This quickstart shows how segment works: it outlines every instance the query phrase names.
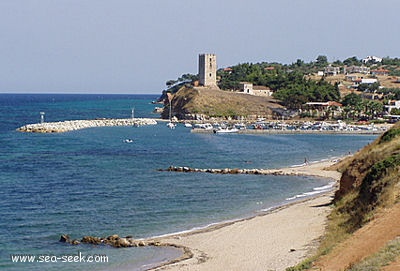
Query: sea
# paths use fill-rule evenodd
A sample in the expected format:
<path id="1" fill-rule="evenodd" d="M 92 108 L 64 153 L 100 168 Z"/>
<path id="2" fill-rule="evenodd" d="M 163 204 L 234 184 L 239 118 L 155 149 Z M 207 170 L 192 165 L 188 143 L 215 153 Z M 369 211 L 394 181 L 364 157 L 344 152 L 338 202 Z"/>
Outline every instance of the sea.
<path id="1" fill-rule="evenodd" d="M 277 135 L 261 134 L 205 134 L 193 133 L 181 124 L 171 131 L 163 121 L 155 125 L 136 127 L 113 127 L 91 128 L 64 133 L 42 134 L 17 132 L 17 128 L 26 124 L 40 122 L 41 112 L 47 122 L 84 119 L 109 118 L 126 118 L 135 117 L 160 118 L 153 111 L 157 105 L 151 103 L 160 95 L 32 94 L 0 94 L 0 270 L 145 270 L 153 266 L 180 256 L 181 250 L 163 247 L 117 248 L 101 245 L 70 245 L 59 241 L 61 235 L 67 234 L 73 239 L 80 239 L 86 235 L 105 237 L 114 234 L 144 238 L 189 231 L 228 221 L 250 217 L 293 201 L 324 192 L 332 187 L 332 180 L 307 176 L 225 175 L 203 173 L 187 173 L 160 171 L 171 166 L 186 166 L 196 168 L 255 168 L 268 169 L 294 166 L 303 163 L 305 158 L 311 162 L 337 158 L 355 152 L 375 139 L 377 135 L 350 135 L 306 134 Z"/>

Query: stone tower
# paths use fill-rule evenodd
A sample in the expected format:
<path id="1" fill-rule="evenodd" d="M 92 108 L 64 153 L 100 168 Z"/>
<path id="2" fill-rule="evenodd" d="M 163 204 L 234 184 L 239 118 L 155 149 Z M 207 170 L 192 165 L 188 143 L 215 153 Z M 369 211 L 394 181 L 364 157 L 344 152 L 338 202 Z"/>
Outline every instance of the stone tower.
<path id="1" fill-rule="evenodd" d="M 199 81 L 200 85 L 207 87 L 216 87 L 217 85 L 216 76 L 217 66 L 216 59 L 216 55 L 214 54 L 200 54 L 199 57 Z"/>

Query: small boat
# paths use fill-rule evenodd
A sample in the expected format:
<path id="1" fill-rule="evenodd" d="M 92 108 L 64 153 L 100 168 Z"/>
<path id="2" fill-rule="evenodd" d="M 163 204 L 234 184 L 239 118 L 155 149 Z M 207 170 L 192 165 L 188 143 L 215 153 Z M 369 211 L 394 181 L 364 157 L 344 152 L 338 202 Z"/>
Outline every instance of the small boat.
<path id="1" fill-rule="evenodd" d="M 240 130 L 246 130 L 247 128 L 245 124 L 243 123 L 239 123 L 234 125 L 235 127 L 236 128 Z"/>
<path id="2" fill-rule="evenodd" d="M 192 128 L 193 126 L 191 123 L 187 122 L 183 124 L 185 125 L 184 126 L 188 128 Z"/>
<path id="3" fill-rule="evenodd" d="M 167 123 L 167 127 L 171 129 L 175 129 L 176 125 L 175 123 L 169 122 Z"/>
<path id="4" fill-rule="evenodd" d="M 125 143 L 131 143 L 134 141 L 131 139 L 126 139 L 122 141 Z"/>
<path id="5" fill-rule="evenodd" d="M 213 126 L 209 123 L 204 123 L 206 124 L 198 123 L 200 124 L 195 124 L 193 128 L 193 129 L 204 130 L 211 130 L 209 131 L 213 130 Z"/>
<path id="6" fill-rule="evenodd" d="M 222 129 L 214 130 L 214 132 L 219 134 L 222 133 L 238 133 L 239 131 L 239 129 L 235 128 L 220 128 Z"/>

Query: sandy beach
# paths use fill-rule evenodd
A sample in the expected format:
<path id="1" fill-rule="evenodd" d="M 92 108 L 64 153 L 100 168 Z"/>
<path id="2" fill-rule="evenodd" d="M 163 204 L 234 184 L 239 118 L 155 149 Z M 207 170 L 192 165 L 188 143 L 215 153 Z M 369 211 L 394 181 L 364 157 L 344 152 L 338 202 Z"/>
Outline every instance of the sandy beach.
<path id="1" fill-rule="evenodd" d="M 252 270 L 283 270 L 298 263 L 313 251 L 318 244 L 318 240 L 324 234 L 327 216 L 330 211 L 329 203 L 332 199 L 334 190 L 329 193 L 278 208 L 271 212 L 235 222 L 217 226 L 186 234 L 165 237 L 159 240 L 162 244 L 168 243 L 183 247 L 191 254 L 188 258 L 177 262 L 165 265 L 153 270 L 195 270 L 199 271 L 206 270 Z M 341 176 L 339 172 L 323 170 L 338 161 L 332 160 L 297 167 L 278 169 L 291 174 L 302 174 L 332 178 L 338 181 Z"/>

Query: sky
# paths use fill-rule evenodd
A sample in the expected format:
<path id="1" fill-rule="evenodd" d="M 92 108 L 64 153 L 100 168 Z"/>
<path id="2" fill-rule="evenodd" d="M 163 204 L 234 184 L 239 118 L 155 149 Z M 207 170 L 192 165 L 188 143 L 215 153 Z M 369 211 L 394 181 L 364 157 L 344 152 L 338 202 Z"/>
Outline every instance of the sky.
<path id="1" fill-rule="evenodd" d="M 198 74 L 198 55 L 202 53 L 213 53 L 217 55 L 217 66 L 221 68 L 243 63 L 276 62 L 289 64 L 301 59 L 307 62 L 314 61 L 320 55 L 326 55 L 329 61 L 342 60 L 355 56 L 360 59 L 370 55 L 381 57 L 399 57 L 400 1 L 395 0 L 247 0 L 50 0 L 0 0 L 0 93 L 101 93 L 160 94 L 166 87 L 166 82 L 187 73 Z"/>

